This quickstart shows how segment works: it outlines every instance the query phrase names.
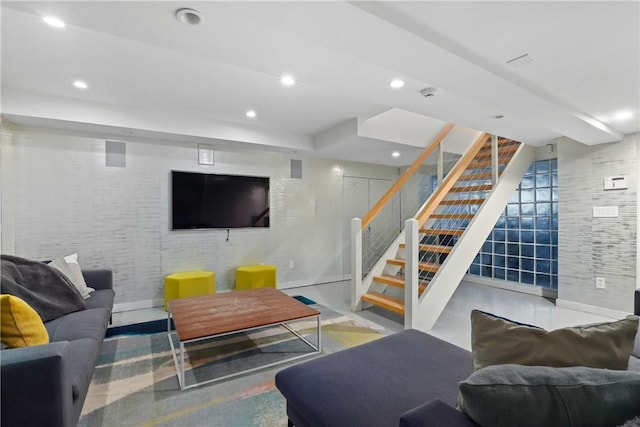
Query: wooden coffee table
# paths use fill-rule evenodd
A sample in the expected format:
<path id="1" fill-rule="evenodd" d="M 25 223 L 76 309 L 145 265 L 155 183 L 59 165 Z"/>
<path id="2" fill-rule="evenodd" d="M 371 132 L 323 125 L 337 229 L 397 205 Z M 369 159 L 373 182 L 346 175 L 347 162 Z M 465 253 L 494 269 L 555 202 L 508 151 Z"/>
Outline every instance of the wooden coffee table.
<path id="1" fill-rule="evenodd" d="M 215 381 L 219 381 L 236 376 L 321 352 L 321 343 L 320 312 L 273 288 L 262 288 L 252 290 L 227 292 L 218 294 L 171 300 L 168 305 L 168 335 L 180 387 L 183 390 Z M 313 351 L 224 376 L 187 385 L 185 378 L 185 344 L 242 332 L 274 326 L 283 326 L 310 347 Z M 313 317 L 317 320 L 317 343 L 314 344 L 292 329 L 287 323 Z M 179 352 L 174 346 L 173 335 L 177 335 L 179 343 Z M 171 331 L 171 317 L 174 321 L 175 331 Z"/>

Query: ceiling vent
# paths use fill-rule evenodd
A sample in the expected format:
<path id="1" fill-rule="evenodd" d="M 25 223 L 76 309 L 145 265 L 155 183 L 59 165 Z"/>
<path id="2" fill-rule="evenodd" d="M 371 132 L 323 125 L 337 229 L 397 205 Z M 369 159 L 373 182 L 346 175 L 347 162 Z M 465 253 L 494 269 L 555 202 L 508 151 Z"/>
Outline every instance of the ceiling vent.
<path id="1" fill-rule="evenodd" d="M 204 19 L 204 18 L 200 12 L 194 9 L 187 8 L 183 8 L 177 10 L 175 15 L 177 20 L 184 24 L 189 25 L 197 25 L 201 23 Z"/>
<path id="2" fill-rule="evenodd" d="M 427 98 L 435 96 L 438 90 L 437 88 L 431 87 L 427 87 L 429 88 L 425 88 L 420 91 L 421 95 Z"/>
<path id="3" fill-rule="evenodd" d="M 506 64 L 516 67 L 521 67 L 531 63 L 534 62 L 534 58 L 530 55 L 528 53 L 519 56 L 510 60 L 506 61 Z"/>

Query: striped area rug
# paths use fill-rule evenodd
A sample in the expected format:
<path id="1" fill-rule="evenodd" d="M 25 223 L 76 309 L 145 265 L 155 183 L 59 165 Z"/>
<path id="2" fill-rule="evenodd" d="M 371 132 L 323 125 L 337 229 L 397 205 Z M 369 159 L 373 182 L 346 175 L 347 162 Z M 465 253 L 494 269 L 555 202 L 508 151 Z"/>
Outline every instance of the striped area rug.
<path id="1" fill-rule="evenodd" d="M 166 333 L 117 336 L 105 340 L 83 410 L 79 426 L 211 426 L 216 427 L 287 426 L 285 401 L 275 387 L 274 380 L 275 373 L 296 361 L 183 391 L 179 389 L 174 362 Z M 249 333 L 239 334 L 188 345 L 187 384 L 225 375 L 311 351 L 309 347 L 281 326 Z M 322 312 L 322 355 L 371 341 L 382 336 L 378 331 L 362 325 L 343 315 L 316 304 L 312 306 Z M 293 328 L 312 342 L 316 342 L 316 320 L 304 320 L 290 324 Z"/>

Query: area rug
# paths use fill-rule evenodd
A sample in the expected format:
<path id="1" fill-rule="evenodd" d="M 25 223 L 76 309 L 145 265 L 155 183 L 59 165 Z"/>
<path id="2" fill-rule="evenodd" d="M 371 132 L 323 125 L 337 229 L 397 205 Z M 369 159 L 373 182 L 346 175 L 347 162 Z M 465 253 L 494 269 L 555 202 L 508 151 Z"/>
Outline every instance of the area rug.
<path id="1" fill-rule="evenodd" d="M 104 341 L 80 421 L 79 426 L 209 426 L 218 427 L 287 426 L 285 401 L 275 387 L 274 381 L 275 373 L 289 365 L 322 356 L 317 355 L 242 375 L 225 381 L 208 384 L 183 391 L 179 389 L 175 368 L 167 335 L 162 333 L 116 336 Z M 281 326 L 248 333 L 229 336 L 191 345 L 188 349 L 189 362 L 186 367 L 187 383 L 229 374 L 312 351 L 309 347 Z M 321 312 L 322 354 L 326 354 L 374 340 L 382 336 L 379 332 L 316 303 L 313 307 Z M 304 320 L 290 324 L 293 328 L 312 342 L 316 342 L 316 320 Z"/>

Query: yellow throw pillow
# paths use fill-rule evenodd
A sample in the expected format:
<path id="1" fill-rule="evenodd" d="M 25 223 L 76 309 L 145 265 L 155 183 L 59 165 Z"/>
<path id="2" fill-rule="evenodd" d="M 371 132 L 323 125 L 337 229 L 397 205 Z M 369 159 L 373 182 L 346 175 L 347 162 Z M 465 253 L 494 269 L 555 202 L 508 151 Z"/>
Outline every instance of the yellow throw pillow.
<path id="1" fill-rule="evenodd" d="M 0 296 L 0 316 L 1 320 L 0 329 L 0 333 L 1 341 L 10 348 L 17 348 L 45 344 L 49 343 L 49 338 L 48 333 L 38 313 L 24 301 L 17 297 L 10 295 L 4 294 Z"/>

